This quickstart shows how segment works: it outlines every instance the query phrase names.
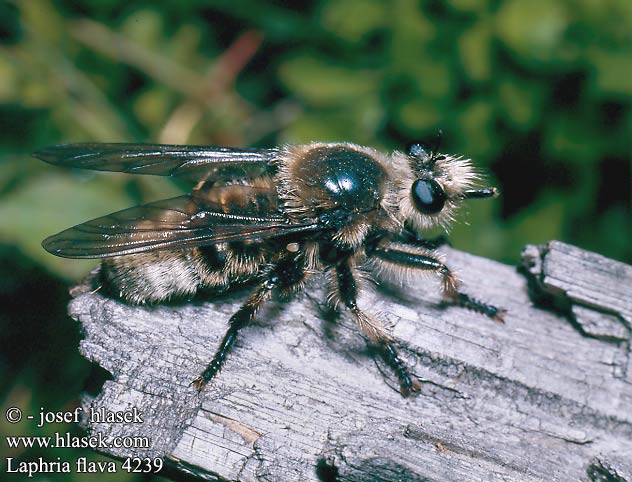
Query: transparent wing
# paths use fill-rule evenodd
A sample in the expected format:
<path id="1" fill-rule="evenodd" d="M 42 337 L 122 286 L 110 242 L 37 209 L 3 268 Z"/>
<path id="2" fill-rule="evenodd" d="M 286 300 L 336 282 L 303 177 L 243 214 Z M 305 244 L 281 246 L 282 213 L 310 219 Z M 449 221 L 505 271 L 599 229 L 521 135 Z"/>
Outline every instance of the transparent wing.
<path id="1" fill-rule="evenodd" d="M 116 143 L 77 143 L 51 146 L 35 152 L 34 156 L 46 162 L 61 166 L 104 171 L 111 171 L 140 174 L 146 174 L 177 177 L 195 181 L 257 175 L 266 172 L 271 168 L 279 151 L 275 149 L 252 149 L 227 147 Z"/>
<path id="2" fill-rule="evenodd" d="M 119 211 L 81 224 L 45 239 L 42 244 L 45 249 L 54 255 L 71 258 L 99 258 L 175 248 L 189 248 L 222 242 L 261 239 L 320 230 L 320 225 L 316 223 L 292 224 L 284 217 L 278 214 L 258 214 L 244 208 L 234 209 L 230 212 L 214 208 L 197 198 L 194 194 L 177 197 Z"/>

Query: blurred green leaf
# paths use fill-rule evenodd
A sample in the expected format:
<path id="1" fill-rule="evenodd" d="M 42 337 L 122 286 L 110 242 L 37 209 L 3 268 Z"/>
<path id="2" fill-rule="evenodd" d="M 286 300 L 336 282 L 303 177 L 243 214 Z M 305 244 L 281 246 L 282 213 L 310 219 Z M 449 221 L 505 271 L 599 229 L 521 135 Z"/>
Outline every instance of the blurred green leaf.
<path id="1" fill-rule="evenodd" d="M 127 16 L 124 20 L 119 30 L 121 34 L 132 42 L 142 45 L 151 49 L 163 42 L 164 20 L 162 13 L 158 9 L 152 8 L 139 8 Z"/>
<path id="2" fill-rule="evenodd" d="M 510 224 L 510 234 L 507 238 L 509 245 L 515 249 L 519 249 L 526 244 L 541 244 L 550 240 L 563 238 L 564 222 L 568 207 L 564 203 L 560 196 L 548 193 L 542 196 L 534 202 L 518 216 L 514 217 Z"/>
<path id="3" fill-rule="evenodd" d="M 74 178 L 62 172 L 49 172 L 45 175 L 39 176 L 4 197 L 4 201 L 0 206 L 0 218 L 3 222 L 0 226 L 0 241 L 19 244 L 25 253 L 64 279 L 77 281 L 96 265 L 97 261 L 70 260 L 50 255 L 40 245 L 44 238 L 77 224 L 123 208 L 130 204 L 131 200 L 126 200 L 123 176 L 115 175 L 97 179 Z"/>
<path id="4" fill-rule="evenodd" d="M 310 56 L 301 56 L 286 61 L 281 66 L 279 72 L 281 81 L 294 93 L 315 106 L 325 106 L 335 104 L 348 105 L 365 96 L 375 92 L 379 79 L 374 72 L 333 65 L 326 61 Z"/>
<path id="5" fill-rule="evenodd" d="M 500 39 L 517 54 L 517 59 L 522 62 L 535 65 L 543 63 L 554 69 L 553 62 L 559 61 L 562 57 L 560 48 L 564 33 L 568 26 L 571 15 L 565 2 L 558 2 L 547 0 L 534 0 L 527 2 L 520 0 L 505 0 L 502 4 L 495 18 L 496 30 Z"/>
<path id="6" fill-rule="evenodd" d="M 420 98 L 407 102 L 401 106 L 397 112 L 397 116 L 396 120 L 401 130 L 413 137 L 418 136 L 419 132 L 425 132 L 441 123 L 442 117 L 442 111 L 432 102 Z"/>
<path id="7" fill-rule="evenodd" d="M 506 120 L 518 129 L 524 131 L 529 130 L 534 128 L 544 106 L 541 89 L 536 85 L 531 85 L 513 77 L 508 78 L 504 77 L 498 80 L 498 86 L 499 106 L 503 113 Z"/>
<path id="8" fill-rule="evenodd" d="M 492 72 L 492 54 L 491 49 L 492 43 L 492 32 L 490 22 L 486 20 L 481 20 L 467 30 L 458 38 L 458 42 L 460 57 L 465 73 L 471 81 L 478 82 L 490 80 Z"/>
<path id="9" fill-rule="evenodd" d="M 467 157 L 479 158 L 484 156 L 493 149 L 493 109 L 490 104 L 482 101 L 475 101 L 462 105 L 463 109 L 457 119 L 458 128 L 455 135 L 465 140 L 471 140 L 471 151 L 466 152 Z"/>
<path id="10" fill-rule="evenodd" d="M 448 0 L 446 3 L 456 10 L 459 10 L 467 12 L 485 12 L 489 5 L 489 0 Z"/>
<path id="11" fill-rule="evenodd" d="M 348 41 L 355 42 L 359 41 L 368 34 L 381 27 L 385 26 L 386 20 L 388 13 L 386 3 L 379 0 L 340 0 L 335 2 L 325 2 L 321 16 L 323 25 L 334 33 Z"/>
<path id="12" fill-rule="evenodd" d="M 336 141 L 345 142 L 351 137 L 361 143 L 368 143 L 374 138 L 381 121 L 381 112 L 377 104 L 370 97 L 355 104 L 348 110 L 344 112 L 336 111 L 322 111 L 304 114 L 294 122 L 289 125 L 284 134 L 280 139 L 280 143 L 301 143 L 319 140 L 332 142 Z"/>
<path id="13" fill-rule="evenodd" d="M 150 89 L 147 89 L 140 93 L 136 98 L 133 105 L 134 112 L 138 119 L 146 126 L 154 131 L 158 131 L 163 125 L 165 119 L 169 116 L 172 105 L 174 101 L 172 93 L 160 86 L 156 86 Z"/>
<path id="14" fill-rule="evenodd" d="M 632 77 L 632 44 L 627 51 L 621 51 L 617 52 L 600 50 L 591 50 L 589 55 L 594 68 L 594 74 L 595 89 L 600 92 L 628 96 L 632 95 L 632 83 L 630 80 Z"/>
<path id="15" fill-rule="evenodd" d="M 18 81 L 15 68 L 12 64 L 7 53 L 0 48 L 0 102 L 6 103 L 14 100 L 17 96 L 18 87 L 17 84 Z"/>
<path id="16" fill-rule="evenodd" d="M 550 118 L 548 124 L 548 129 L 546 135 L 547 142 L 546 146 L 549 152 L 553 153 L 562 158 L 571 159 L 576 168 L 582 168 L 588 164 L 592 164 L 600 162 L 601 150 L 600 142 L 597 138 L 592 142 L 585 142 L 581 135 L 587 131 L 585 118 L 559 113 Z"/>

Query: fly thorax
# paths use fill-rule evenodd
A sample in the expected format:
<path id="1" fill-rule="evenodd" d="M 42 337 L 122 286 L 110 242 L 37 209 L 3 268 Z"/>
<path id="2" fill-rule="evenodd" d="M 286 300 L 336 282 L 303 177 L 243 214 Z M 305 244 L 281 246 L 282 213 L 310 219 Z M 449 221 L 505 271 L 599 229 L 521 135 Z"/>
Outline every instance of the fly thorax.
<path id="1" fill-rule="evenodd" d="M 288 163 L 288 181 L 292 184 L 294 197 L 296 196 L 298 205 L 324 216 L 327 221 L 340 226 L 348 225 L 356 219 L 358 214 L 378 209 L 383 196 L 386 175 L 378 154 L 372 150 L 349 144 L 316 144 L 303 145 L 299 152 L 292 153 Z"/>

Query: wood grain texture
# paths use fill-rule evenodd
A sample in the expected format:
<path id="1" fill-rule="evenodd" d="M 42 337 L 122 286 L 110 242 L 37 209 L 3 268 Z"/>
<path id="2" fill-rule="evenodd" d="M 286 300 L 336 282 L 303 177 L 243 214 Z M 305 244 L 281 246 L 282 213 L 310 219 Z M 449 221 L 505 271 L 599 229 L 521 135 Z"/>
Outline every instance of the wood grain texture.
<path id="1" fill-rule="evenodd" d="M 425 277 L 409 280 L 400 287 L 381 283 L 360 301 L 390 322 L 402 356 L 425 383 L 419 396 L 403 399 L 391 371 L 371 355 L 346 313 L 335 319 L 324 307 L 323 278 L 316 276 L 304 292 L 288 303 L 271 303 L 241 335 L 223 370 L 200 396 L 190 384 L 209 361 L 226 328 L 226 322 L 246 296 L 246 291 L 210 302 L 200 299 L 177 305 L 146 307 L 130 306 L 82 288 L 77 290 L 69 312 L 84 325 L 81 353 L 113 374 L 98 396 L 85 399 L 85 407 L 120 410 L 136 406 L 145 418 L 142 424 L 90 424 L 91 432 L 112 436 L 148 436 L 152 442 L 150 449 L 108 449 L 106 453 L 116 456 L 162 456 L 178 470 L 208 480 L 275 481 L 343 480 L 522 481 L 632 480 L 632 370 L 630 366 L 630 325 L 632 318 L 632 267 L 558 242 L 524 248 L 522 270 L 447 248 L 441 250 L 463 281 L 463 291 L 508 310 L 504 326 L 460 307 L 441 307 L 437 279 Z"/>

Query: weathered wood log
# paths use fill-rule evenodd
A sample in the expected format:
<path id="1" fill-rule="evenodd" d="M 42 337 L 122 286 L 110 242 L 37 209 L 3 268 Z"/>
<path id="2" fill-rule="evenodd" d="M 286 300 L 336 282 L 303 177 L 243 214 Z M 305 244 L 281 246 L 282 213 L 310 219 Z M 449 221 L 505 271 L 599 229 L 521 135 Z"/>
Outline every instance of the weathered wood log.
<path id="1" fill-rule="evenodd" d="M 509 310 L 504 325 L 462 308 L 441 306 L 437 283 L 433 279 L 411 280 L 399 287 L 382 285 L 367 295 L 365 302 L 394 325 L 392 331 L 403 357 L 423 383 L 420 395 L 404 399 L 390 370 L 371 356 L 349 317 L 343 313 L 336 321 L 325 311 L 323 281 L 316 275 L 304 293 L 285 303 L 272 303 L 242 335 L 222 371 L 200 395 L 190 384 L 211 358 L 225 330 L 227 320 L 247 294 L 243 291 L 211 302 L 199 299 L 178 305 L 146 307 L 130 306 L 85 289 L 72 300 L 69 312 L 84 325 L 81 353 L 113 374 L 98 396 L 85 399 L 85 408 L 115 411 L 138 407 L 144 423 L 90 423 L 89 429 L 106 437 L 149 437 L 150 448 L 111 448 L 103 451 L 116 457 L 161 456 L 177 470 L 209 480 L 272 481 L 313 480 L 560 481 L 595 480 L 632 481 L 632 374 L 630 351 L 632 316 L 632 267 L 556 241 L 543 245 L 524 248 L 522 270 L 446 248 L 448 265 L 458 270 L 465 292 Z"/>

